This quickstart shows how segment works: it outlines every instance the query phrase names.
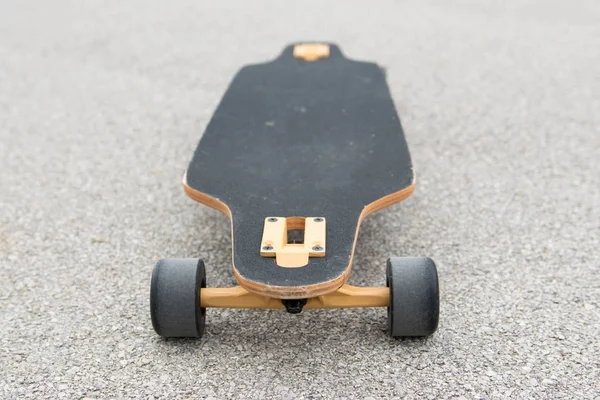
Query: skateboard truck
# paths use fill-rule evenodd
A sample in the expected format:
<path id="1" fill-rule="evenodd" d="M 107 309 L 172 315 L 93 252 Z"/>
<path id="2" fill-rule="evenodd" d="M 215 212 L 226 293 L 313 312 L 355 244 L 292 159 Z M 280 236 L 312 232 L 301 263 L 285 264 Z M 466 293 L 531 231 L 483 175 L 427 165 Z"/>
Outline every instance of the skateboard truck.
<path id="1" fill-rule="evenodd" d="M 252 292 L 241 286 L 222 288 L 206 287 L 205 269 L 204 262 L 200 259 L 187 258 L 183 259 L 163 259 L 158 262 L 153 272 L 150 299 L 152 323 L 156 332 L 163 337 L 200 337 L 204 329 L 206 308 L 284 309 L 296 315 L 305 309 L 377 307 L 386 307 L 388 311 L 388 331 L 393 337 L 428 336 L 437 329 L 439 308 L 437 274 L 434 262 L 428 258 L 390 258 L 387 263 L 386 286 L 380 287 L 360 287 L 344 284 L 336 290 L 318 296 L 302 299 L 282 299 Z"/>
<path id="2" fill-rule="evenodd" d="M 322 58 L 328 58 L 330 55 L 330 47 L 328 44 L 320 43 L 304 43 L 300 44 L 295 44 L 293 51 L 293 56 L 296 58 L 302 59 L 306 61 L 315 61 Z"/>
<path id="3" fill-rule="evenodd" d="M 309 257 L 324 257 L 326 254 L 326 220 L 322 217 L 266 217 L 264 223 L 264 227 L 260 250 L 260 255 L 264 257 L 275 257 L 276 264 L 281 267 L 293 268 L 306 266 L 309 261 Z M 304 235 L 302 243 L 290 243 L 288 240 L 288 231 L 303 231 Z"/>
<path id="4" fill-rule="evenodd" d="M 361 287 L 345 284 L 336 291 L 323 295 L 306 299 L 279 299 L 250 292 L 240 286 L 224 288 L 200 288 L 200 306 L 204 308 L 223 308 L 274 309 L 285 309 L 289 312 L 295 314 L 300 312 L 304 309 L 339 308 L 380 307 L 388 307 L 390 303 L 390 291 L 388 287 Z"/>

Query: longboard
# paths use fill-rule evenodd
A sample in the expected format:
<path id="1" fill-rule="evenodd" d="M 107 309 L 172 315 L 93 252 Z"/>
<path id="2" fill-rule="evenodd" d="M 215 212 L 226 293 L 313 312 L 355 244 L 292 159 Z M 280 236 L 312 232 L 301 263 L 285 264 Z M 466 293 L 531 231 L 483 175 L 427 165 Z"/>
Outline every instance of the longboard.
<path id="1" fill-rule="evenodd" d="M 382 69 L 377 64 L 348 59 L 334 43 L 301 43 L 288 46 L 272 61 L 243 67 L 231 82 L 199 142 L 183 178 L 184 191 L 193 199 L 227 214 L 231 222 L 233 274 L 241 286 L 232 288 L 206 288 L 204 262 L 199 259 L 160 260 L 152 273 L 151 311 L 154 328 L 161 336 L 201 336 L 207 307 L 283 308 L 292 313 L 299 313 L 305 308 L 362 307 L 388 307 L 389 333 L 393 336 L 426 336 L 436 331 L 438 318 L 438 285 L 435 263 L 429 258 L 389 258 L 387 266 L 387 287 L 367 288 L 347 285 L 360 224 L 371 213 L 407 198 L 415 189 L 415 175 L 403 130 Z"/>
<path id="2" fill-rule="evenodd" d="M 363 218 L 375 211 L 407 198 L 415 188 L 415 177 L 408 149 L 399 118 L 382 70 L 377 64 L 346 59 L 337 45 L 329 45 L 329 55 L 313 60 L 307 60 L 295 54 L 293 45 L 286 48 L 274 61 L 244 67 L 237 74 L 220 102 L 195 151 L 184 178 L 184 190 L 193 199 L 226 213 L 231 219 L 234 274 L 239 283 L 249 291 L 279 298 L 301 298 L 312 297 L 336 290 L 347 280 L 351 267 L 358 229 Z M 311 257 L 307 265 L 297 268 L 283 268 L 260 254 L 264 220 L 272 216 L 294 217 L 320 217 L 326 220 L 326 248 L 324 257 Z"/>

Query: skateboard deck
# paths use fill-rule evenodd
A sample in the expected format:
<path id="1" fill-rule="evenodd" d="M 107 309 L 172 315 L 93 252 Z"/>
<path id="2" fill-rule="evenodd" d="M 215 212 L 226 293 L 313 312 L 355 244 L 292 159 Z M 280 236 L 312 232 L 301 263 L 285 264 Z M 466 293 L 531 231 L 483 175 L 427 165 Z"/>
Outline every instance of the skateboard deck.
<path id="1" fill-rule="evenodd" d="M 274 61 L 242 67 L 230 84 L 200 140 L 183 179 L 184 189 L 191 198 L 230 216 L 232 237 L 232 262 L 234 275 L 242 287 L 250 292 L 279 299 L 306 299 L 335 291 L 345 283 L 350 273 L 356 240 L 361 221 L 371 213 L 407 198 L 415 188 L 415 177 L 403 130 L 382 69 L 375 63 L 357 61 L 346 58 L 335 44 L 305 45 L 289 45 Z M 283 246 L 290 244 L 289 250 L 302 251 L 302 229 L 308 235 L 309 223 L 314 234 L 314 220 L 323 222 L 317 246 L 308 245 L 310 254 L 306 265 L 279 266 L 279 253 L 274 259 L 271 243 L 263 242 L 268 223 L 283 219 L 287 222 L 283 232 Z"/>

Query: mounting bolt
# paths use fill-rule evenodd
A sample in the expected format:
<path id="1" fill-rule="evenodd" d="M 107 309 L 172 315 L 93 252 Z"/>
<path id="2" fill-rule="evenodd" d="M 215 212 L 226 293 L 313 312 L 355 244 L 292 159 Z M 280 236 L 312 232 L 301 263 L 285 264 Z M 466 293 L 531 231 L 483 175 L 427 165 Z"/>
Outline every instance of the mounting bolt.
<path id="1" fill-rule="evenodd" d="M 271 246 L 263 246 L 262 250 L 263 249 L 265 251 L 272 251 L 273 249 L 273 247 Z"/>
<path id="2" fill-rule="evenodd" d="M 271 217 L 266 220 L 269 222 L 276 222 L 278 219 L 274 217 Z"/>
<path id="3" fill-rule="evenodd" d="M 316 222 L 322 222 L 324 219 L 320 217 L 316 217 L 318 218 L 314 218 L 313 221 Z"/>
<path id="4" fill-rule="evenodd" d="M 314 246 L 313 245 L 312 250 L 315 251 L 319 252 L 324 250 L 325 249 L 321 246 Z"/>

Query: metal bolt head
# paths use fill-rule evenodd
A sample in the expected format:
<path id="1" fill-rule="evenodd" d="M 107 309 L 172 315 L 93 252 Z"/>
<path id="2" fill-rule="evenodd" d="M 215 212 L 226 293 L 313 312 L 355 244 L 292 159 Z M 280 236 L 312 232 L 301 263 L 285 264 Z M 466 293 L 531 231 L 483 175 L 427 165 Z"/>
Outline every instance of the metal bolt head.
<path id="1" fill-rule="evenodd" d="M 276 222 L 278 219 L 274 217 L 271 217 L 266 220 L 269 222 Z"/>
<path id="2" fill-rule="evenodd" d="M 324 250 L 325 249 L 321 246 L 314 246 L 313 245 L 312 250 L 315 251 L 319 252 Z"/>
<path id="3" fill-rule="evenodd" d="M 263 246 L 262 250 L 263 249 L 265 251 L 269 251 L 273 250 L 273 247 L 271 246 Z"/>
<path id="4" fill-rule="evenodd" d="M 318 218 L 314 218 L 313 221 L 316 222 L 322 222 L 324 219 L 320 217 L 316 217 Z"/>

